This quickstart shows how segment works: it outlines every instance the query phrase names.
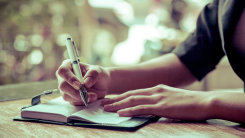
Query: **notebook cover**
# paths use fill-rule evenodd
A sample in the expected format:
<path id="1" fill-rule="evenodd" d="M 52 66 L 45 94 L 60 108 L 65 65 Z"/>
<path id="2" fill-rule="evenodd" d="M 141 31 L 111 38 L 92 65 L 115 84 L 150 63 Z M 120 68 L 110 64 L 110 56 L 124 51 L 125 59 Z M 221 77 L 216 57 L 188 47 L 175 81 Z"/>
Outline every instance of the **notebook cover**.
<path id="1" fill-rule="evenodd" d="M 53 121 L 47 120 L 38 119 L 26 118 L 22 118 L 21 115 L 17 115 L 19 116 L 13 117 L 14 122 L 15 121 L 22 121 L 35 122 L 53 124 L 60 125 L 75 126 L 79 127 L 96 128 L 107 129 L 111 130 L 128 131 L 135 131 L 140 128 L 150 123 L 157 122 L 160 117 L 155 116 L 151 116 L 147 118 L 134 117 L 128 120 L 115 125 L 113 124 L 105 124 L 93 123 L 81 121 L 73 120 L 67 123 Z"/>

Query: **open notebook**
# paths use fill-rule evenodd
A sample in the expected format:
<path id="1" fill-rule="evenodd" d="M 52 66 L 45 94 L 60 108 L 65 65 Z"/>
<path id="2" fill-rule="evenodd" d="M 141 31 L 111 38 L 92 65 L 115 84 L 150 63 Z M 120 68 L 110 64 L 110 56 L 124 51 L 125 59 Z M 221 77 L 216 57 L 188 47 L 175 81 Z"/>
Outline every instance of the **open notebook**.
<path id="1" fill-rule="evenodd" d="M 109 112 L 105 112 L 103 107 L 101 105 L 101 100 L 91 103 L 87 106 L 73 106 L 68 102 L 64 101 L 62 97 L 57 98 L 52 100 L 45 103 L 39 104 L 32 106 L 28 106 L 24 107 L 21 111 L 21 115 L 13 117 L 13 121 L 23 121 L 34 122 L 54 124 L 61 125 L 74 126 L 83 127 L 96 128 L 116 130 L 125 131 L 134 131 L 143 126 L 151 122 L 157 121 L 160 118 L 156 116 L 148 116 L 126 117 L 119 117 L 117 113 Z"/>
<path id="2" fill-rule="evenodd" d="M 69 103 L 70 102 L 64 101 L 62 97 L 58 97 L 58 98 L 52 100 L 47 102 L 47 103 L 40 104 L 22 110 L 21 115 L 21 117 L 26 118 L 31 118 L 47 120 L 55 121 L 60 122 L 68 122 L 72 120 L 76 120 L 90 122 L 96 123 L 113 124 L 118 124 L 122 122 L 130 119 L 132 117 L 119 117 L 117 113 L 107 112 L 105 112 L 103 107 L 99 104 L 101 104 L 101 100 L 99 100 L 95 102 L 90 104 L 86 107 L 87 106 L 74 106 Z"/>

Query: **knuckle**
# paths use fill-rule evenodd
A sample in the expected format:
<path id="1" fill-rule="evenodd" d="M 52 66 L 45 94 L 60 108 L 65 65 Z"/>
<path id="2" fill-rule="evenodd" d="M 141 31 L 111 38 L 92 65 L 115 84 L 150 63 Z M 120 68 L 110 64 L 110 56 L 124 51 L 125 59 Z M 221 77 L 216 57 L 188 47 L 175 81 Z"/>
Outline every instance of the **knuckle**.
<path id="1" fill-rule="evenodd" d="M 62 91 L 64 91 L 66 87 L 67 83 L 64 81 L 63 81 L 59 83 L 58 88 Z"/>
<path id="2" fill-rule="evenodd" d="M 103 68 L 100 66 L 96 65 L 98 73 L 99 73 L 103 72 Z"/>
<path id="3" fill-rule="evenodd" d="M 99 74 L 100 73 L 96 70 L 92 69 L 90 72 L 91 77 L 96 78 Z"/>
<path id="4" fill-rule="evenodd" d="M 68 71 L 68 68 L 60 67 L 59 67 L 57 71 L 56 71 L 59 76 L 60 74 L 60 76 L 64 74 L 64 73 Z"/>
<path id="5" fill-rule="evenodd" d="M 144 105 L 140 105 L 137 107 L 140 112 L 144 113 L 145 109 L 146 111 L 146 106 Z"/>
<path id="6" fill-rule="evenodd" d="M 75 77 L 72 75 L 67 75 L 67 80 L 70 84 L 71 83 L 74 81 L 76 81 L 76 77 Z"/>
<path id="7" fill-rule="evenodd" d="M 135 103 L 137 101 L 138 97 L 136 96 L 133 96 L 129 97 L 129 102 L 131 103 Z"/>
<path id="8" fill-rule="evenodd" d="M 124 93 L 126 97 L 129 97 L 133 95 L 133 91 L 129 90 L 131 91 L 128 91 Z"/>
<path id="9" fill-rule="evenodd" d="M 164 87 L 166 85 L 161 84 L 159 85 L 158 85 L 154 88 L 154 92 L 159 93 L 163 92 L 165 90 Z"/>
<path id="10" fill-rule="evenodd" d="M 155 101 L 160 101 L 166 98 L 166 96 L 164 95 L 156 95 L 153 97 L 157 100 Z"/>
<path id="11" fill-rule="evenodd" d="M 116 103 L 112 103 L 111 106 L 115 109 L 119 108 L 118 107 L 118 104 Z"/>

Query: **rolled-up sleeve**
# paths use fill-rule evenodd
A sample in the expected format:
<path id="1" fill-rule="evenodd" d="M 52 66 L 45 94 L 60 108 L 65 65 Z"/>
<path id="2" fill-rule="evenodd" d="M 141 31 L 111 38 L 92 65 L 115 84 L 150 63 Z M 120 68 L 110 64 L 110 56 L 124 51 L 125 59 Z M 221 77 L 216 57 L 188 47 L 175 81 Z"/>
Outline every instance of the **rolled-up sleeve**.
<path id="1" fill-rule="evenodd" d="M 218 22 L 218 0 L 211 3 L 204 7 L 203 11 L 200 14 L 197 20 L 197 26 L 195 32 L 189 35 L 187 39 L 174 49 L 172 53 L 175 53 L 179 58 L 186 66 L 193 75 L 200 81 L 204 77 L 211 71 L 212 71 L 219 62 L 220 60 L 225 54 L 222 48 L 221 40 L 219 31 Z"/>

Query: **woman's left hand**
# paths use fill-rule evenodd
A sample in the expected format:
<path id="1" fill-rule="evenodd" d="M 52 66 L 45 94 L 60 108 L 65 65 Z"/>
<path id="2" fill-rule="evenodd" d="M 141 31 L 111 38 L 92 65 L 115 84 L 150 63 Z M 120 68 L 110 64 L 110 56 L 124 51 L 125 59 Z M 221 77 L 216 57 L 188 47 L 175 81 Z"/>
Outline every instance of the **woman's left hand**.
<path id="1" fill-rule="evenodd" d="M 204 120 L 209 118 L 210 111 L 209 110 L 209 101 L 212 99 L 208 98 L 210 92 L 205 93 L 203 92 L 198 92 L 180 89 L 171 87 L 164 85 L 159 85 L 151 88 L 135 90 L 127 92 L 115 97 L 108 99 L 102 100 L 101 105 L 103 105 L 105 111 L 117 111 L 120 116 L 128 117 L 140 115 L 153 115 L 157 116 L 170 118 L 174 119 L 195 120 Z"/>

